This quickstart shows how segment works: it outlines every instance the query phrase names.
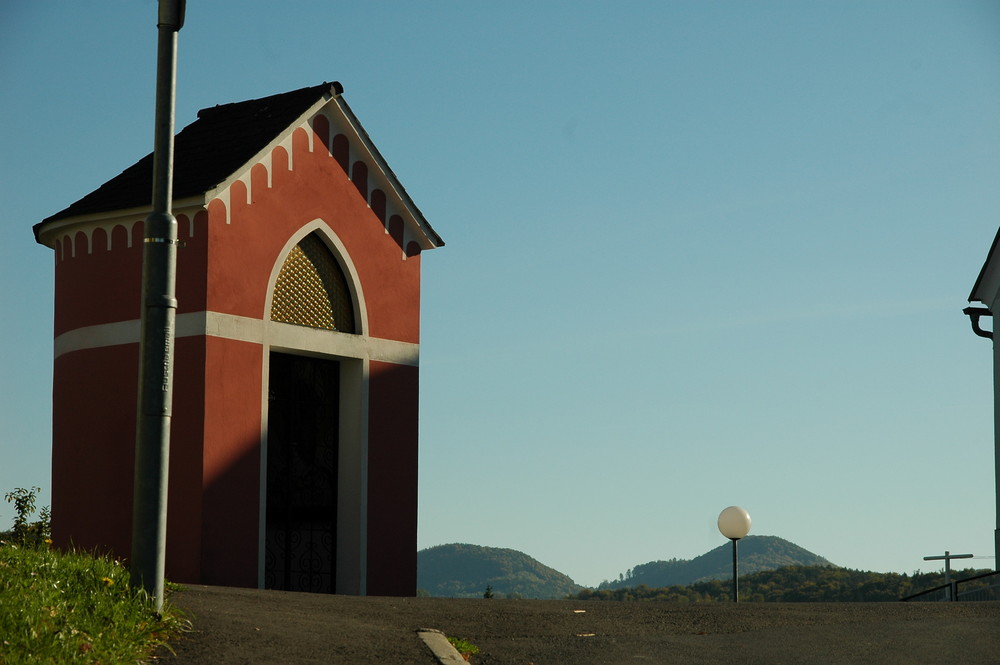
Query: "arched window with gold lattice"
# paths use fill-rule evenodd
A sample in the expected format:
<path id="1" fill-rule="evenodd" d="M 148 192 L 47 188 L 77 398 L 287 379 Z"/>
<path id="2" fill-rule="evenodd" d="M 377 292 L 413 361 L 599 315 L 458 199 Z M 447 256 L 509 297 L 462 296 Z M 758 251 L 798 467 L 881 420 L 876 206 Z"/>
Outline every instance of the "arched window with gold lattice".
<path id="1" fill-rule="evenodd" d="M 313 232 L 305 237 L 290 251 L 279 272 L 273 292 L 270 319 L 274 321 L 350 333 L 356 333 L 353 302 L 347 279 L 337 260 L 323 241 Z"/>

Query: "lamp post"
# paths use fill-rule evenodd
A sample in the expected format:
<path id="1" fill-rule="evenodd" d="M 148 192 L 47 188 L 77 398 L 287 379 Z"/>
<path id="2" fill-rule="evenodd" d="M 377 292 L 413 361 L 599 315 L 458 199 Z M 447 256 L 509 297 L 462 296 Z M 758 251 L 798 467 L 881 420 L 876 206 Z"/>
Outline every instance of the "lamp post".
<path id="1" fill-rule="evenodd" d="M 131 578 L 133 586 L 143 589 L 154 598 L 156 612 L 160 613 L 163 607 L 166 534 L 168 466 L 172 392 L 173 348 L 175 339 L 177 222 L 171 212 L 177 34 L 184 22 L 185 0 L 158 0 L 158 38 L 152 200 L 152 209 L 144 224 L 139 378 L 133 504 Z"/>
<path id="2" fill-rule="evenodd" d="M 721 533 L 732 541 L 733 549 L 733 602 L 738 604 L 738 541 L 747 535 L 751 526 L 751 519 L 749 513 L 744 509 L 738 506 L 730 506 L 721 512 L 718 519 L 718 527 Z"/>

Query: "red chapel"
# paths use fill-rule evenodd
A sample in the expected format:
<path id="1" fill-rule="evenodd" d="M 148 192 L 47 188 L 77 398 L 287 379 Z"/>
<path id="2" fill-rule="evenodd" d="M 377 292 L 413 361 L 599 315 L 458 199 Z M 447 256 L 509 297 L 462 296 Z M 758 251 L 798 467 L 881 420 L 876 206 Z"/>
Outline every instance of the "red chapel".
<path id="1" fill-rule="evenodd" d="M 414 595 L 416 566 L 420 272 L 422 252 L 444 244 L 409 197 L 341 95 L 340 84 L 324 84 L 273 96 L 207 108 L 176 136 L 173 210 L 179 225 L 176 337 L 170 455 L 166 576 L 177 582 L 374 595 Z M 136 416 L 143 220 L 151 208 L 152 158 L 151 154 L 64 210 L 34 225 L 36 241 L 55 250 L 55 285 L 52 474 L 52 527 L 55 544 L 129 556 Z"/>

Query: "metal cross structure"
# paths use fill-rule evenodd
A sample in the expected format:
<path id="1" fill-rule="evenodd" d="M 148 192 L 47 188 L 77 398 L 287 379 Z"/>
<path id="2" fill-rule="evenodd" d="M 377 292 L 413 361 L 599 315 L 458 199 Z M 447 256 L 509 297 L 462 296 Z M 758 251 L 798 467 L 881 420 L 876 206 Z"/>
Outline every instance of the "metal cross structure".
<path id="1" fill-rule="evenodd" d="M 945 560 L 945 582 L 948 586 L 949 594 L 952 594 L 951 583 L 951 572 L 950 563 L 952 559 L 963 559 L 972 558 L 974 554 L 952 554 L 946 550 L 944 555 L 928 556 L 923 557 L 923 560 L 927 561 L 936 560 Z"/>

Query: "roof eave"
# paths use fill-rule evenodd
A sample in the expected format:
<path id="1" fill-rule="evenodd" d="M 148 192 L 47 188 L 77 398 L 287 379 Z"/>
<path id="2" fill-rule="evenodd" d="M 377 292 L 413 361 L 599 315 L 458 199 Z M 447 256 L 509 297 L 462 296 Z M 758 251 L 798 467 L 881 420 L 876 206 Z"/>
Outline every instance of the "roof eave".
<path id="1" fill-rule="evenodd" d="M 968 298 L 968 302 L 980 302 L 991 308 L 1000 290 L 1000 266 L 998 262 L 997 250 L 1000 243 L 1000 229 L 998 229 L 988 254 Z"/>
<path id="2" fill-rule="evenodd" d="M 133 218 L 144 219 L 152 211 L 151 203 L 147 205 L 103 211 L 55 219 L 49 219 L 35 224 L 32 228 L 37 243 L 51 247 L 53 238 L 57 237 L 64 231 L 84 225 L 95 223 L 104 224 L 122 219 Z M 180 210 L 206 207 L 209 199 L 202 194 L 182 199 L 175 199 L 172 203 L 172 210 Z"/>
<path id="3" fill-rule="evenodd" d="M 278 147 L 290 140 L 290 136 L 333 100 L 347 125 L 356 137 L 362 151 L 379 173 L 386 189 L 404 214 L 416 228 L 420 246 L 424 250 L 444 246 L 444 241 L 431 226 L 402 185 L 352 110 L 342 97 L 343 87 L 334 81 L 321 90 L 312 104 L 240 166 L 230 171 L 223 179 L 210 185 L 204 182 L 200 183 L 195 193 L 187 195 L 184 200 L 173 200 L 174 208 L 197 206 L 207 206 L 210 201 L 220 196 L 236 182 L 244 178 L 255 165 L 266 159 Z M 68 216 L 57 213 L 32 226 L 36 242 L 50 247 L 62 231 L 81 225 L 103 223 L 120 218 L 146 216 L 151 209 L 151 203 L 120 208 L 109 208 Z M 142 160 L 129 168 L 135 168 Z"/>

